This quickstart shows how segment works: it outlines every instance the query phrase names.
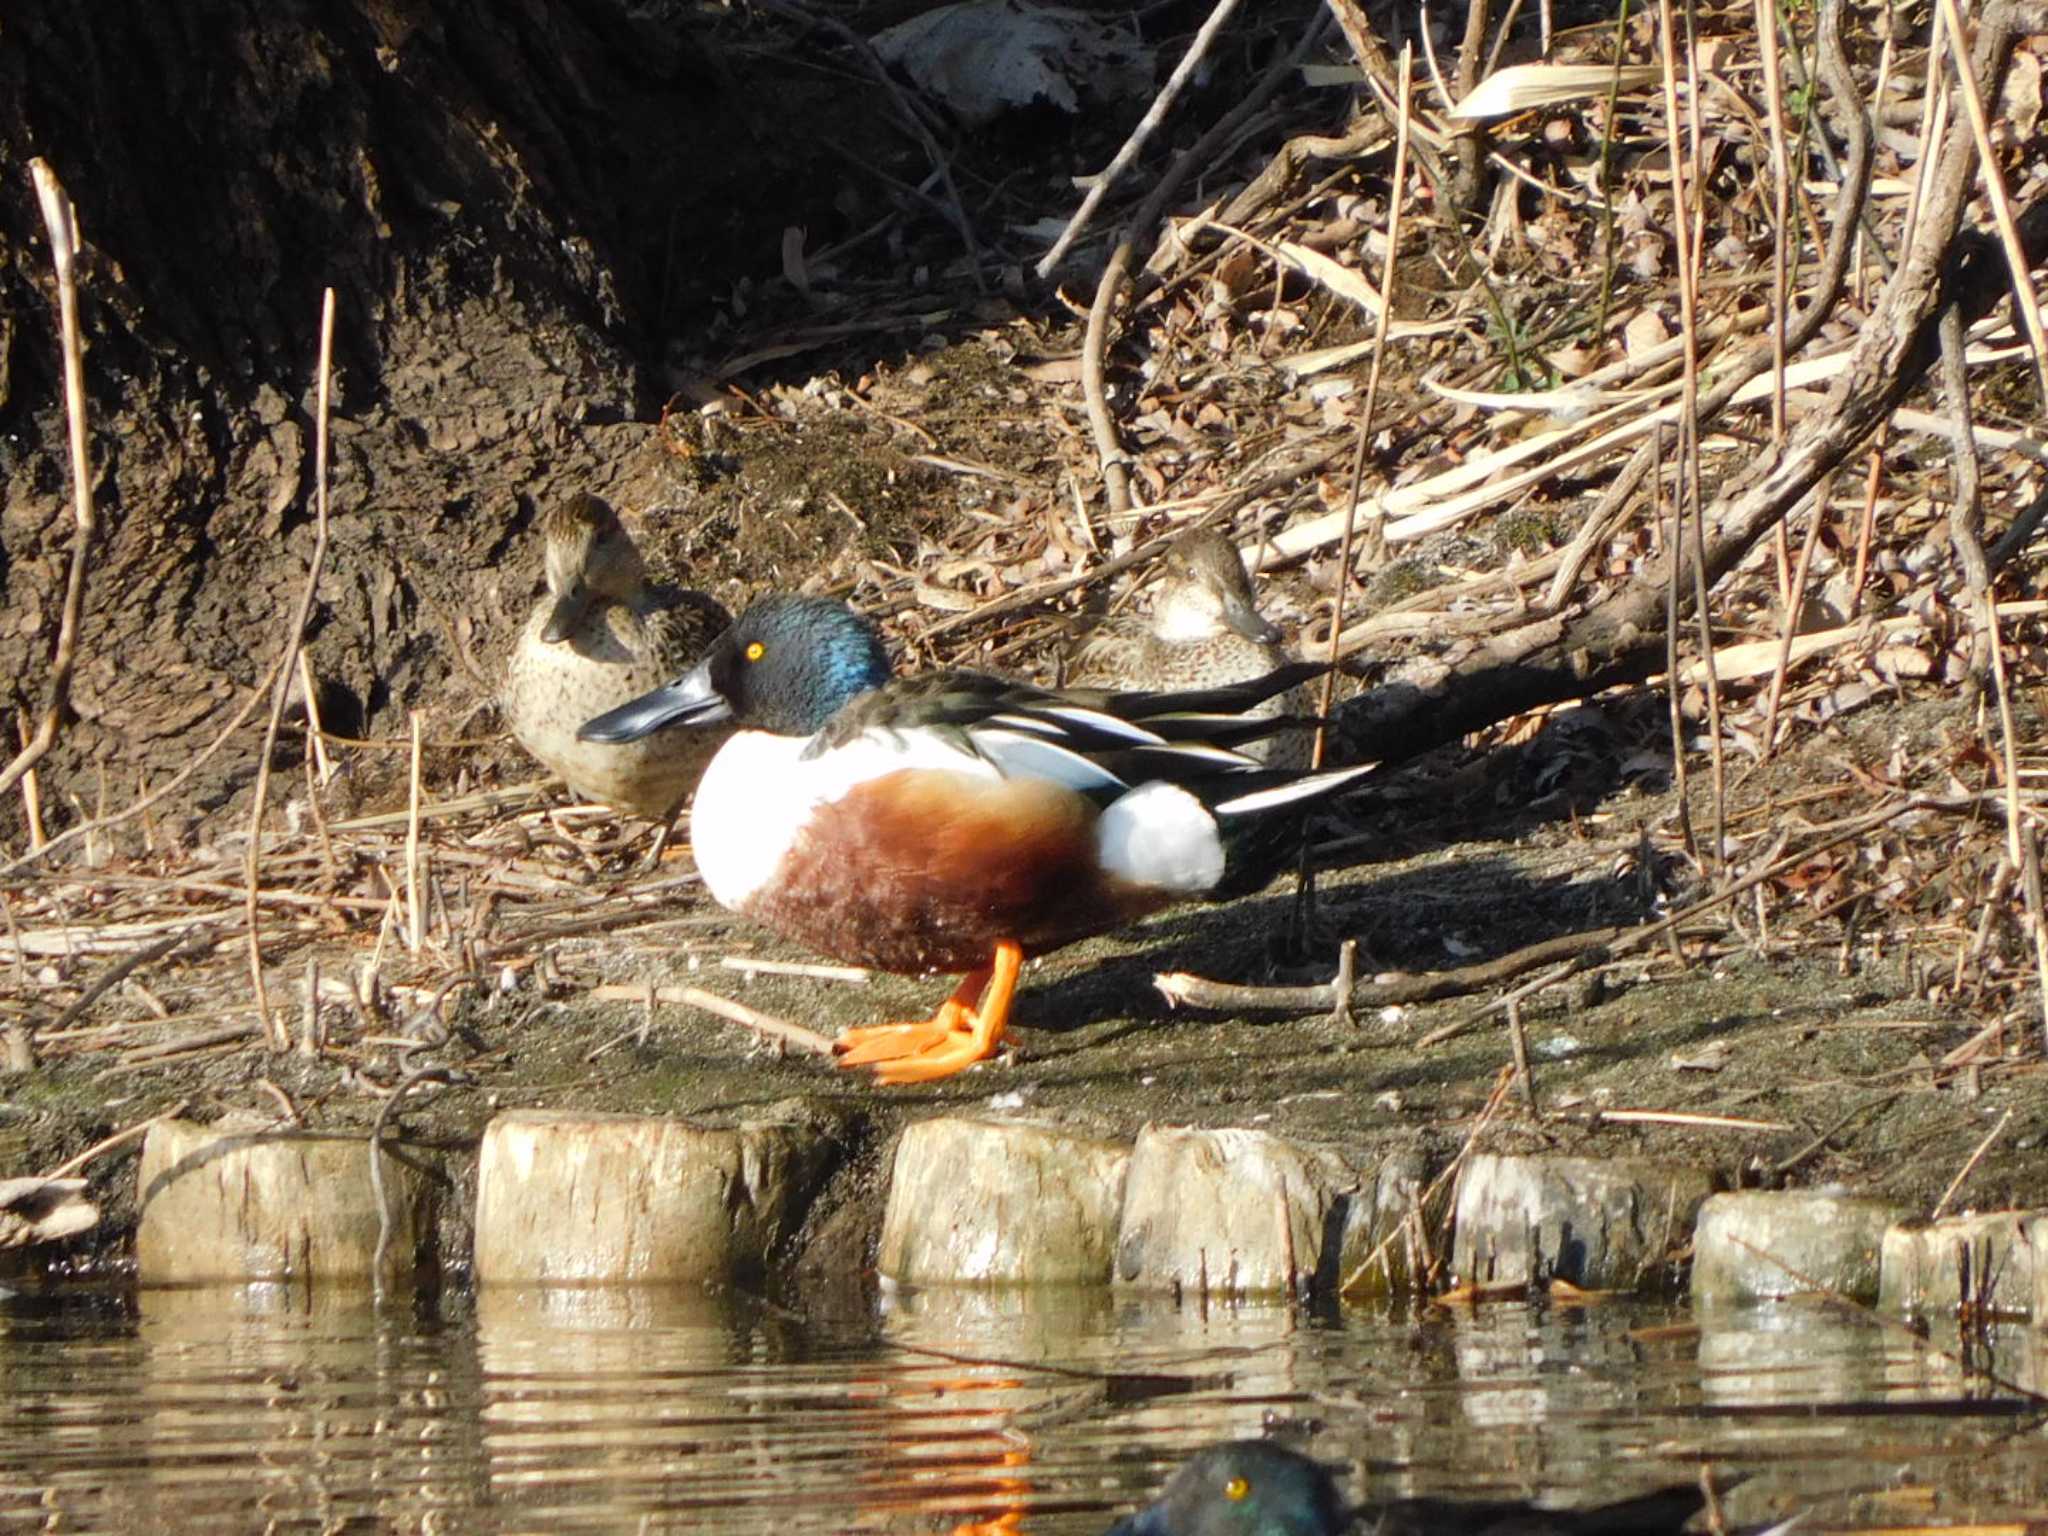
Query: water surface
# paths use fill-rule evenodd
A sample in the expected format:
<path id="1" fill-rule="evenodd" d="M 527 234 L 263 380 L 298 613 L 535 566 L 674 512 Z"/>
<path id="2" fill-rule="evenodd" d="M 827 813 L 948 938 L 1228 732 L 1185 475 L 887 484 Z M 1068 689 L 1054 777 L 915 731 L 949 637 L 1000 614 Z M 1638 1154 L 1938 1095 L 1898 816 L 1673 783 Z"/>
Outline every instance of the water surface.
<path id="1" fill-rule="evenodd" d="M 879 1312 L 821 1321 L 753 1297 L 660 1290 L 497 1291 L 379 1314 L 364 1297 L 258 1289 L 10 1296 L 0 1307 L 0 1529 L 114 1530 L 926 1532 L 1006 1518 L 1021 1533 L 1098 1533 L 1194 1446 L 1292 1421 L 1324 1459 L 1350 1464 L 1360 1494 L 1462 1493 L 1580 1503 L 1695 1478 L 1701 1464 L 1750 1477 L 1725 1500 L 1728 1519 L 1746 1523 L 1813 1506 L 1814 1528 L 2009 1521 L 2048 1510 L 2048 1448 L 2035 1391 L 2043 1345 L 2020 1327 L 1936 1349 L 1908 1334 L 1803 1303 L 1696 1318 L 1687 1309 L 1627 1304 L 1314 1314 L 1282 1305 L 1198 1306 L 1077 1293 L 896 1292 Z"/>

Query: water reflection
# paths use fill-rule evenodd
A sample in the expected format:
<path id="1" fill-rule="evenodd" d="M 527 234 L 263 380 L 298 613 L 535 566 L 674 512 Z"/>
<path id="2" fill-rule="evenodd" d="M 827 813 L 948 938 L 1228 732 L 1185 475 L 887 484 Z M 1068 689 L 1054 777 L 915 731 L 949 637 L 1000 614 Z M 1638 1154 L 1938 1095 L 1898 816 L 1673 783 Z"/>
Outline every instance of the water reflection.
<path id="1" fill-rule="evenodd" d="M 819 1319 L 752 1297 L 685 1289 L 503 1290 L 380 1318 L 361 1296 L 266 1289 L 15 1298 L 0 1303 L 0 1521 L 55 1530 L 384 1529 L 415 1531 L 713 1530 L 738 1533 L 927 1532 L 1009 1516 L 1024 1533 L 1092 1533 L 1141 1501 L 1192 1448 L 1286 1419 L 1313 1430 L 1312 1451 L 1358 1469 L 1352 1491 L 1384 1498 L 1442 1492 L 1588 1503 L 1691 1477 L 1702 1462 L 1755 1474 L 1730 1499 L 1730 1518 L 1755 1521 L 1818 1499 L 1828 1519 L 1935 1524 L 2048 1502 L 2048 1468 L 2027 1394 L 2043 1379 L 2041 1337 L 2019 1328 L 1926 1343 L 1802 1303 L 1715 1315 L 1643 1306 L 1311 1315 L 1286 1306 L 1182 1307 L 1108 1292 L 891 1292 L 875 1316 Z"/>

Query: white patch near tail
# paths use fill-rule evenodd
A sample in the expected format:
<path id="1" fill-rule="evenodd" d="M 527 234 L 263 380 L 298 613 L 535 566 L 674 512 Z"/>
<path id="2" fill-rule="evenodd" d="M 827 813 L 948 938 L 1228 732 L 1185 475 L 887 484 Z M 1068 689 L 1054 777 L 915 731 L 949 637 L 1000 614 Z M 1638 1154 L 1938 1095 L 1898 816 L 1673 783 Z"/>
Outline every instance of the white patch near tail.
<path id="1" fill-rule="evenodd" d="M 1214 805 L 1214 813 L 1219 816 L 1245 815 L 1274 809 L 1299 801 L 1330 793 L 1348 781 L 1362 777 L 1374 768 L 1377 764 L 1364 764 L 1319 773 L 1291 781 L 1270 789 L 1251 793 Z"/>
<path id="2" fill-rule="evenodd" d="M 1170 783 L 1154 780 L 1118 798 L 1102 813 L 1095 830 L 1099 861 L 1106 872 L 1137 885 L 1193 896 L 1209 891 L 1223 878 L 1225 854 L 1213 819 L 1195 796 Z"/>

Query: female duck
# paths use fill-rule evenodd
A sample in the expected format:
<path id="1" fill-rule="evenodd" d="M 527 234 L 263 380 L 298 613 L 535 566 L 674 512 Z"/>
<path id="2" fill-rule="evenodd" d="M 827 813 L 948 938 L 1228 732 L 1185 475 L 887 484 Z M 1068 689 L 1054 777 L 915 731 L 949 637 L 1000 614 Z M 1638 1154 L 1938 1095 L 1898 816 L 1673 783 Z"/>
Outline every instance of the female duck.
<path id="1" fill-rule="evenodd" d="M 626 702 L 684 671 L 731 621 L 726 609 L 704 594 L 648 584 L 640 553 L 610 505 L 584 492 L 540 518 L 547 586 L 511 654 L 500 702 L 513 736 L 576 794 L 652 820 L 667 820 L 684 799 L 719 741 L 709 734 L 696 741 L 601 745 L 578 739 L 577 728 L 593 715 Z"/>
<path id="2" fill-rule="evenodd" d="M 1076 685 L 1151 690 L 1206 688 L 1261 679 L 1292 661 L 1278 629 L 1260 613 L 1253 585 L 1237 546 L 1217 528 L 1199 528 L 1182 533 L 1167 548 L 1149 622 L 1128 618 L 1104 620 L 1076 649 L 1067 681 Z M 1294 726 L 1253 745 L 1247 753 L 1270 767 L 1304 768 L 1310 765 L 1314 731 Z M 1262 717 L 1313 714 L 1314 705 L 1305 686 L 1267 700 L 1247 713 Z"/>
<path id="3" fill-rule="evenodd" d="M 1320 670 L 1297 665 L 1251 684 L 1187 693 L 1050 692 L 962 671 L 895 680 L 875 628 L 838 600 L 778 595 L 754 604 L 682 679 L 586 723 L 580 735 L 596 743 L 631 742 L 675 721 L 739 725 L 704 773 L 694 804 L 692 838 L 700 873 L 719 902 L 833 957 L 894 972 L 966 971 L 963 981 L 930 1021 L 851 1029 L 837 1042 L 845 1066 L 876 1064 L 883 1082 L 940 1078 L 994 1053 L 1024 958 L 1109 930 L 1177 901 L 1225 898 L 1260 888 L 1286 860 L 1304 808 L 1369 770 L 1365 765 L 1314 775 L 1268 770 L 1230 748 L 1276 727 L 1241 713 Z"/>

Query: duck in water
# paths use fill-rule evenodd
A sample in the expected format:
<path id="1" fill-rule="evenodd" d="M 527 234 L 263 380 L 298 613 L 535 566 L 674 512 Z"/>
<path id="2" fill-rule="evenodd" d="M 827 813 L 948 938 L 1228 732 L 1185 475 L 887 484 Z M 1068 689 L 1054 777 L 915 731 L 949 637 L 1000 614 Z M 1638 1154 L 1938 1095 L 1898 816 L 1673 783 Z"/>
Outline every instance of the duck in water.
<path id="1" fill-rule="evenodd" d="M 1547 1510 L 1523 1501 L 1474 1501 L 1422 1498 L 1353 1507 L 1342 1497 L 1330 1468 L 1285 1446 L 1269 1441 L 1248 1440 L 1213 1446 L 1196 1453 L 1172 1476 L 1156 1503 L 1112 1525 L 1106 1536 L 1336 1536 L 1353 1531 L 1359 1536 L 1673 1536 L 1707 1501 L 1699 1485 L 1678 1485 L 1622 1501 L 1583 1509 Z"/>

